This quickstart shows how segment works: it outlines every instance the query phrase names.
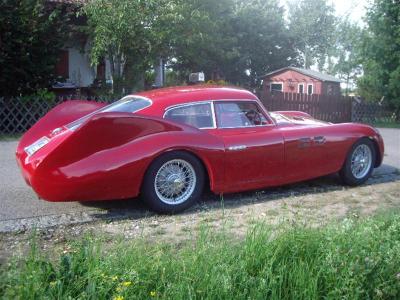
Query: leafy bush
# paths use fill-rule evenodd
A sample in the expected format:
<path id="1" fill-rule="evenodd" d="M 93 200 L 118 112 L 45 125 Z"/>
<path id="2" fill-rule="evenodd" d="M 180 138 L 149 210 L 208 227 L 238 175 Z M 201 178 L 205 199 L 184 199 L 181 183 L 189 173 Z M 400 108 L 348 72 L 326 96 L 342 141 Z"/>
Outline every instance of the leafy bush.
<path id="1" fill-rule="evenodd" d="M 66 12 L 62 3 L 59 3 L 41 0 L 2 0 L 0 3 L 0 22 L 1 26 L 0 37 L 0 95 L 8 97 L 24 95 L 33 93 L 39 88 L 45 88 L 51 85 L 55 76 L 55 68 L 59 53 L 70 30 L 68 23 L 70 14 Z"/>
<path id="2" fill-rule="evenodd" d="M 0 274 L 0 294 L 5 299 L 40 299 L 44 298 L 77 299 L 134 299 L 157 298 L 180 299 L 370 299 L 400 299 L 400 215 L 376 217 L 360 221 L 347 219 L 340 223 L 323 228 L 306 228 L 298 226 L 288 229 L 271 231 L 264 224 L 259 224 L 249 231 L 244 240 L 237 240 L 232 235 L 203 230 L 194 242 L 178 246 L 168 243 L 149 243 L 143 240 L 119 243 L 104 250 L 102 242 L 88 238 L 72 247 L 70 252 L 62 255 L 53 263 L 33 246 L 30 256 L 9 264 Z"/>
<path id="3" fill-rule="evenodd" d="M 56 100 L 56 96 L 54 92 L 49 91 L 46 89 L 39 89 L 33 94 L 32 94 L 14 98 L 18 101 L 19 100 L 23 102 L 27 102 L 27 103 L 36 101 L 37 100 L 45 102 L 53 102 Z"/>

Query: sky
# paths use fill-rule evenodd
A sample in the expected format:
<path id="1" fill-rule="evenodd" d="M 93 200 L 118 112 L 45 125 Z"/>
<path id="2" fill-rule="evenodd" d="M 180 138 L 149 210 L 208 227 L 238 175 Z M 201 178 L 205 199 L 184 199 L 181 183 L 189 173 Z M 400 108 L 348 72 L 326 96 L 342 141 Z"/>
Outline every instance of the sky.
<path id="1" fill-rule="evenodd" d="M 340 17 L 347 17 L 352 21 L 357 23 L 360 25 L 364 25 L 362 19 L 366 12 L 366 7 L 371 0 L 328 0 L 328 2 L 334 5 L 336 11 L 336 15 Z M 287 7 L 286 4 L 287 0 L 279 0 L 281 4 Z"/>
<path id="2" fill-rule="evenodd" d="M 367 0 L 334 0 L 336 1 L 332 1 L 335 7 L 337 16 L 344 17 L 348 16 L 351 21 L 356 22 L 360 25 L 364 24 L 362 20 L 366 12 L 366 6 L 368 6 L 369 1 Z"/>

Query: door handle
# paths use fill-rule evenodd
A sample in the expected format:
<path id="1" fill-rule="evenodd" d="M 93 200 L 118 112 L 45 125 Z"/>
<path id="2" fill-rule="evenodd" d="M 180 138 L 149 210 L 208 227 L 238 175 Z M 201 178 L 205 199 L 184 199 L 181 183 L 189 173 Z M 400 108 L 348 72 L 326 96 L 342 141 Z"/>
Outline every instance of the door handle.
<path id="1" fill-rule="evenodd" d="M 323 144 L 327 141 L 326 140 L 324 136 L 315 136 L 314 139 L 314 143 L 317 144 Z"/>

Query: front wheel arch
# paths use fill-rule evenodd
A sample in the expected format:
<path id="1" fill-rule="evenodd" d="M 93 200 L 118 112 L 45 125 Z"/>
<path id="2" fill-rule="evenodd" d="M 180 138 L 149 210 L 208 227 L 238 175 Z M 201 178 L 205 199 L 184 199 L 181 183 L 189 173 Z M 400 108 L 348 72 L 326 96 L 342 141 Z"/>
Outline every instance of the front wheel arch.
<path id="1" fill-rule="evenodd" d="M 377 154 L 376 153 L 376 147 L 373 140 L 368 137 L 361 137 L 354 142 L 347 153 L 342 167 L 339 173 L 340 177 L 341 177 L 343 182 L 348 185 L 353 186 L 359 185 L 365 182 L 371 175 L 375 166 Z M 372 152 L 371 158 L 372 162 L 371 163 L 370 168 L 366 175 L 361 178 L 357 178 L 352 174 L 351 167 L 351 156 L 357 147 L 364 144 L 368 146 Z"/>
<path id="2" fill-rule="evenodd" d="M 370 139 L 373 143 L 375 151 L 375 163 L 374 168 L 379 167 L 382 162 L 382 154 L 379 147 L 378 142 L 372 137 L 367 137 Z M 364 138 L 368 138 L 366 137 L 364 137 Z"/>

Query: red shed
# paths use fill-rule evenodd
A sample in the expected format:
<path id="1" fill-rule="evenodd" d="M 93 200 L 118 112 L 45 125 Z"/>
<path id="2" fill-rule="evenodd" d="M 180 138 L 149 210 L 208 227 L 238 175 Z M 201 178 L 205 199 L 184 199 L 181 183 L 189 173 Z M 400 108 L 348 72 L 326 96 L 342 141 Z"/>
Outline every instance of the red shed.
<path id="1" fill-rule="evenodd" d="M 279 69 L 262 76 L 263 82 L 263 86 L 266 91 L 277 91 L 293 93 L 321 94 L 326 95 L 340 95 L 340 83 L 341 81 L 333 76 L 325 74 L 312 70 L 293 67 L 284 67 L 286 68 Z"/>

